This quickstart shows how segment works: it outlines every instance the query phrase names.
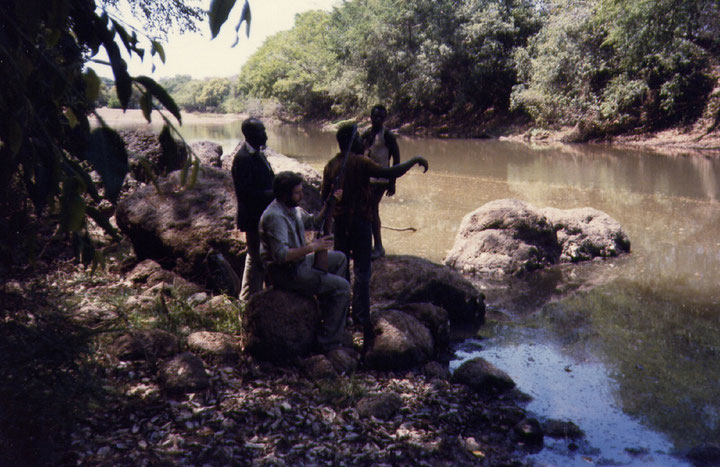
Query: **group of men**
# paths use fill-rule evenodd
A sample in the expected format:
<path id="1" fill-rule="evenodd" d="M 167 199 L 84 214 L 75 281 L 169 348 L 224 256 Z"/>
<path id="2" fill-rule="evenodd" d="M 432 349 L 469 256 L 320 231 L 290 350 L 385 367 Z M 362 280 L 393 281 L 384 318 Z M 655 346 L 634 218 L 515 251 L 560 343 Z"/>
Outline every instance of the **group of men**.
<path id="1" fill-rule="evenodd" d="M 264 154 L 267 135 L 261 121 L 253 118 L 245 120 L 241 128 L 246 141 L 233 158 L 232 173 L 238 204 L 237 227 L 246 234 L 247 252 L 240 299 L 244 302 L 254 293 L 261 290 L 266 279 L 275 287 L 317 297 L 322 314 L 321 327 L 318 334 L 318 344 L 324 352 L 343 346 L 343 336 L 352 296 L 352 320 L 363 328 L 367 345 L 370 323 L 369 314 L 370 302 L 369 289 L 372 258 L 385 255 L 380 233 L 379 202 L 384 194 L 392 195 L 395 191 L 395 180 L 417 164 L 427 171 L 428 162 L 419 155 L 401 164 L 397 142 L 393 134 L 383 126 L 388 112 L 380 104 L 371 110 L 371 126 L 361 137 L 355 125 L 342 125 L 336 135 L 340 151 L 324 168 L 322 187 L 323 209 L 314 215 L 307 212 L 299 205 L 303 197 L 302 178 L 291 171 L 274 174 Z M 317 230 L 327 213 L 332 217 L 333 235 L 321 235 L 308 243 L 305 236 L 305 230 Z M 348 266 L 349 258 L 353 264 L 352 294 Z M 315 263 L 325 257 L 322 268 Z"/>

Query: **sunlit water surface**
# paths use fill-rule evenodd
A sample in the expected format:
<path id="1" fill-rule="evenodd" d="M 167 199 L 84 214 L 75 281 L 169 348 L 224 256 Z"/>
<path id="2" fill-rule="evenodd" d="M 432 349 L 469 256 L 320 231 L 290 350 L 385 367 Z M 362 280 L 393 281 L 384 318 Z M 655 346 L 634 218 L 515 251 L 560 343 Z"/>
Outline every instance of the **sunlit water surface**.
<path id="1" fill-rule="evenodd" d="M 396 196 L 384 200 L 380 207 L 384 226 L 394 229 L 413 227 L 415 231 L 382 230 L 388 254 L 412 254 L 440 262 L 451 247 L 462 217 L 491 200 L 514 197 L 541 207 L 550 206 L 564 209 L 589 206 L 608 213 L 622 224 L 632 242 L 632 254 L 623 258 L 555 269 L 519 282 L 493 284 L 475 281 L 487 295 L 488 323 L 475 338 L 459 347 L 454 365 L 479 354 L 510 374 L 521 390 L 534 397 L 527 408 L 539 418 L 571 419 L 587 434 L 576 450 L 568 450 L 568 443 L 546 439 L 546 449 L 529 458 L 541 465 L 572 464 L 677 465 L 681 460 L 670 456 L 697 445 L 720 438 L 720 207 L 720 158 L 676 157 L 590 145 L 543 147 L 491 140 L 398 139 L 403 159 L 422 154 L 431 163 L 428 174 L 416 168 L 398 181 Z M 334 133 L 296 126 L 269 126 L 268 146 L 282 154 L 295 156 L 319 170 L 336 151 Z M 227 155 L 241 139 L 240 121 L 229 124 L 186 125 L 180 129 L 188 141 L 209 140 L 222 144 Z"/>

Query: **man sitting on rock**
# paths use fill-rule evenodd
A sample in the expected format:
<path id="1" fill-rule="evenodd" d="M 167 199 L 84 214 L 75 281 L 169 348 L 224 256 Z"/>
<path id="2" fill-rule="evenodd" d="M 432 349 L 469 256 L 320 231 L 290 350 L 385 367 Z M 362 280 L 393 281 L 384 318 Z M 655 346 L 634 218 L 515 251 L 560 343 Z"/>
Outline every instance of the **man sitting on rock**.
<path id="1" fill-rule="evenodd" d="M 350 297 L 350 285 L 346 279 L 347 261 L 343 253 L 335 251 L 328 251 L 328 267 L 326 272 L 313 267 L 315 251 L 332 249 L 333 241 L 331 236 L 318 238 L 310 243 L 306 242 L 305 229 L 313 227 L 324 215 L 325 207 L 314 217 L 298 205 L 303 198 L 302 177 L 292 172 L 281 172 L 274 177 L 273 188 L 275 198 L 262 214 L 259 227 L 261 243 L 260 252 L 272 285 L 277 288 L 317 296 L 322 314 L 321 328 L 318 335 L 318 342 L 322 350 L 326 352 L 342 346 L 342 342 Z M 338 190 L 334 193 L 337 198 L 342 197 L 342 191 Z"/>

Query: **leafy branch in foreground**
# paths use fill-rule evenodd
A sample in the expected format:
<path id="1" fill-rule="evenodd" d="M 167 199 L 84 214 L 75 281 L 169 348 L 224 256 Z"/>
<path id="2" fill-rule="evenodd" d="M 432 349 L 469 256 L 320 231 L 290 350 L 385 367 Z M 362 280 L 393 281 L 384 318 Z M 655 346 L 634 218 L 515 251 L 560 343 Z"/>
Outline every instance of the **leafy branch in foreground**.
<path id="1" fill-rule="evenodd" d="M 128 158 L 122 138 L 101 120 L 101 127 L 91 130 L 88 116 L 92 113 L 101 87 L 99 78 L 93 70 L 83 70 L 85 63 L 104 49 L 114 76 L 117 97 L 123 109 L 128 108 L 134 85 L 141 89 L 144 114 L 149 122 L 154 99 L 181 124 L 180 110 L 168 93 L 152 79 L 145 76 L 131 77 L 121 53 L 121 47 L 131 56 L 145 57 L 145 52 L 136 30 L 130 30 L 106 11 L 97 11 L 93 0 L 10 0 L 0 4 L 0 72 L 4 78 L 0 94 L 0 107 L 5 112 L 0 128 L 0 252 L 3 264 L 23 264 L 32 260 L 39 248 L 30 227 L 42 224 L 57 225 L 60 231 L 71 237 L 79 255 L 86 262 L 99 261 L 88 232 L 88 218 L 115 234 L 99 208 L 101 201 L 115 203 L 128 170 Z M 156 39 L 148 38 L 150 55 L 165 60 L 164 48 Z M 97 188 L 90 174 L 93 170 L 99 174 L 103 190 Z"/>

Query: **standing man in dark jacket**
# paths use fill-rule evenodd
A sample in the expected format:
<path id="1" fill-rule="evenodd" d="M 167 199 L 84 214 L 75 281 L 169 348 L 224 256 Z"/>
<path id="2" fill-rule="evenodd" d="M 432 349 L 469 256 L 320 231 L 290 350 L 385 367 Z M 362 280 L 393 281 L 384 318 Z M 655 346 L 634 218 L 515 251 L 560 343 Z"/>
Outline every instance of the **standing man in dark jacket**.
<path id="1" fill-rule="evenodd" d="M 265 273 L 260 255 L 260 238 L 258 230 L 259 221 L 263 212 L 273 199 L 273 183 L 274 173 L 265 156 L 264 151 L 267 140 L 266 130 L 262 122 L 255 118 L 250 118 L 243 121 L 241 129 L 246 141 L 234 156 L 232 167 L 232 174 L 237 200 L 237 226 L 240 231 L 245 232 L 247 251 L 240 295 L 240 302 L 246 302 L 252 294 L 262 290 L 264 282 Z"/>

